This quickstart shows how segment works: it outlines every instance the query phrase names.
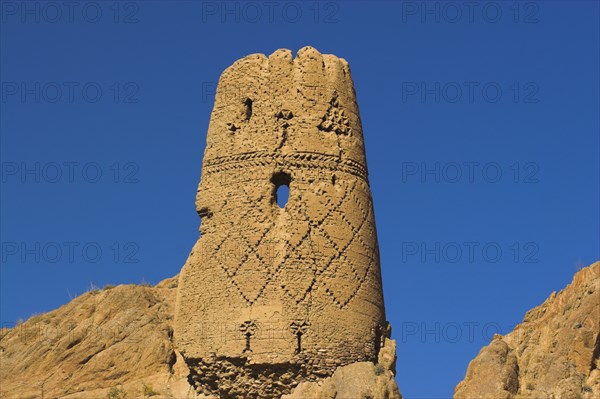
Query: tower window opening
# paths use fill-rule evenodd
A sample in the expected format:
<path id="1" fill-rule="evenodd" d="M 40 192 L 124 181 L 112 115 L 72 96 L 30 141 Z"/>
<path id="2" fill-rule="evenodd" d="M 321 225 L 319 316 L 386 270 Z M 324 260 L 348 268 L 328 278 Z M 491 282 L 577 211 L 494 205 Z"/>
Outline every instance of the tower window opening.
<path id="1" fill-rule="evenodd" d="M 274 174 L 271 180 L 274 185 L 274 200 L 280 208 L 284 208 L 288 202 L 289 196 L 289 186 L 291 182 L 291 176 L 288 174 L 283 172 L 279 172 Z"/>
<path id="2" fill-rule="evenodd" d="M 291 323 L 290 327 L 293 334 L 296 338 L 297 343 L 297 347 L 295 351 L 296 354 L 302 352 L 302 337 L 307 331 L 309 327 L 309 322 L 301 320 L 296 320 Z"/>
<path id="3" fill-rule="evenodd" d="M 297 337 L 297 347 L 296 352 L 299 353 L 302 351 L 301 341 L 302 337 L 302 332 L 300 331 L 298 331 L 296 335 Z"/>
<path id="4" fill-rule="evenodd" d="M 245 109 L 245 119 L 246 121 L 250 120 L 250 119 L 252 115 L 252 108 L 253 102 L 250 98 L 246 98 L 244 101 Z"/>
<path id="5" fill-rule="evenodd" d="M 245 348 L 243 352 L 252 352 L 250 345 L 250 341 L 252 334 L 248 332 L 244 334 L 246 335 L 245 336 L 246 342 Z"/>

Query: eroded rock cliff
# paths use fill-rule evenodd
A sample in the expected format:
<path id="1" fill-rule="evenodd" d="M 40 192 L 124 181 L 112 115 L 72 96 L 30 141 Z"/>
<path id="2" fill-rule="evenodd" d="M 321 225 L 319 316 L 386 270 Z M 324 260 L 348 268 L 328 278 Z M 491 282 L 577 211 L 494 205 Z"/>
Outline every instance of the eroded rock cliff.
<path id="1" fill-rule="evenodd" d="M 177 286 L 177 277 L 164 281 L 155 287 L 130 285 L 93 289 L 52 312 L 35 316 L 13 328 L 3 328 L 0 337 L 0 397 L 25 399 L 56 398 L 82 399 L 115 398 L 132 398 L 148 396 L 185 398 L 189 390 L 186 368 L 174 348 L 172 342 L 172 328 L 173 310 Z"/>
<path id="2" fill-rule="evenodd" d="M 506 336 L 496 336 L 490 344 L 482 349 L 478 355 L 469 365 L 465 378 L 455 389 L 455 399 L 493 398 L 498 399 L 591 399 L 600 397 L 600 261 L 577 272 L 572 283 L 559 293 L 552 293 L 543 304 L 527 312 L 522 323 Z"/>

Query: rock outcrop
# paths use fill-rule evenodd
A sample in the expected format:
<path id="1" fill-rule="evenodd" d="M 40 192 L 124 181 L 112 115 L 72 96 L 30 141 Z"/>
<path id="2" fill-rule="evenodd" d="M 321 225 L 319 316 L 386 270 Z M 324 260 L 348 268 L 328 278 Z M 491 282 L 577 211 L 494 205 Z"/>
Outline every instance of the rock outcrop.
<path id="1" fill-rule="evenodd" d="M 0 337 L 0 397 L 4 399 L 29 399 L 52 398 L 85 399 L 114 398 L 140 398 L 145 396 L 186 398 L 191 389 L 187 381 L 188 370 L 172 344 L 174 304 L 177 286 L 177 277 L 164 281 L 155 287 L 130 285 L 93 289 L 59 308 L 48 313 L 34 316 L 16 327 L 2 329 Z"/>
<path id="2" fill-rule="evenodd" d="M 465 378 L 455 389 L 455 399 L 572 399 L 585 399 L 600 398 L 600 261 L 576 273 L 572 283 L 559 293 L 552 293 L 543 304 L 527 312 L 522 323 L 506 336 L 495 336 L 491 343 L 482 349 L 478 355 L 469 365 Z"/>
<path id="3" fill-rule="evenodd" d="M 54 311 L 34 316 L 13 328 L 3 328 L 0 333 L 0 399 L 37 399 L 52 398 L 75 399 L 130 399 L 151 397 L 155 399 L 217 399 L 215 396 L 198 395 L 188 381 L 190 371 L 172 342 L 174 306 L 178 277 L 162 281 L 156 287 L 129 285 L 122 285 L 91 290 Z M 317 383 L 300 384 L 289 399 L 328 398 L 334 397 L 358 399 L 401 398 L 394 379 L 395 341 L 388 340 L 380 352 L 377 366 L 371 362 L 361 362 L 339 368 L 332 377 Z"/>
<path id="4" fill-rule="evenodd" d="M 395 372 L 395 344 L 393 340 L 386 339 L 385 347 L 380 351 L 377 365 L 371 362 L 359 362 L 337 368 L 333 375 L 318 382 L 304 382 L 298 385 L 290 395 L 283 395 L 282 399 L 330 399 L 334 398 L 361 399 L 403 399 L 394 378 Z"/>

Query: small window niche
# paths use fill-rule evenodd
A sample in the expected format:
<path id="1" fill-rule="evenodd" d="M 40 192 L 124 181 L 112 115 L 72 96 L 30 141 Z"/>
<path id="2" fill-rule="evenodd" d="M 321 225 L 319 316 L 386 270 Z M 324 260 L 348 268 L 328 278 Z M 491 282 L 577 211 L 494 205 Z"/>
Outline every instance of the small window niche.
<path id="1" fill-rule="evenodd" d="M 252 116 L 253 108 L 253 100 L 249 98 L 246 98 L 243 102 L 245 109 L 244 116 L 246 121 L 249 121 Z"/>
<path id="2" fill-rule="evenodd" d="M 278 172 L 273 175 L 271 180 L 274 186 L 274 201 L 280 208 L 284 208 L 288 202 L 289 196 L 289 188 L 291 181 L 291 177 L 288 173 L 282 172 Z"/>

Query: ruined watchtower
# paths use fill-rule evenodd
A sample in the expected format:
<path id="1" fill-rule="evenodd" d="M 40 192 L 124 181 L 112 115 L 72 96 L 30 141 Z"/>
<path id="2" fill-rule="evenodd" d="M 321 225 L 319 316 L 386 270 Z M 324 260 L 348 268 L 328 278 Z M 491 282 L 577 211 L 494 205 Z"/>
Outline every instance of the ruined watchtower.
<path id="1" fill-rule="evenodd" d="M 360 361 L 374 361 L 386 332 L 386 325 L 374 215 L 368 180 L 362 129 L 349 67 L 345 60 L 305 47 L 293 58 L 291 50 L 279 50 L 268 57 L 261 54 L 250 55 L 234 63 L 221 75 L 209 128 L 196 204 L 201 220 L 200 236 L 181 272 L 175 324 L 176 345 L 191 367 L 196 386 L 208 393 L 219 393 L 224 397 L 278 397 L 299 382 L 330 375 L 339 366 Z M 277 191 L 282 185 L 289 186 L 289 199 L 283 208 L 277 204 Z"/>

